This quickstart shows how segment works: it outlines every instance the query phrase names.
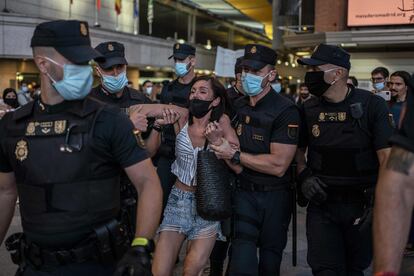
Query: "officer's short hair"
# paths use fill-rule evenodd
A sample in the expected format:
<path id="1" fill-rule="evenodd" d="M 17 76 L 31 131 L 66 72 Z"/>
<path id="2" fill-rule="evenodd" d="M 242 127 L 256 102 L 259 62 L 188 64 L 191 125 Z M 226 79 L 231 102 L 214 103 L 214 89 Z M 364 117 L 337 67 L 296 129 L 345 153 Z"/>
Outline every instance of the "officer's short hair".
<path id="1" fill-rule="evenodd" d="M 378 67 L 374 69 L 371 73 L 371 75 L 377 74 L 381 74 L 384 78 L 388 78 L 389 76 L 389 72 L 387 68 L 383 67 Z"/>
<path id="2" fill-rule="evenodd" d="M 351 80 L 354 87 L 358 87 L 359 84 L 357 78 L 354 76 L 349 76 L 348 78 Z"/>
<path id="3" fill-rule="evenodd" d="M 144 86 L 146 84 L 152 82 L 149 80 L 145 80 L 142 85 Z"/>
<path id="4" fill-rule="evenodd" d="M 405 85 L 407 86 L 410 82 L 410 78 L 411 78 L 409 73 L 405 71 L 397 71 L 393 73 L 392 72 L 391 77 L 396 76 L 401 77 L 403 80 Z"/>
<path id="5" fill-rule="evenodd" d="M 299 88 L 305 87 L 308 88 L 306 84 L 305 83 L 301 83 L 299 86 Z"/>

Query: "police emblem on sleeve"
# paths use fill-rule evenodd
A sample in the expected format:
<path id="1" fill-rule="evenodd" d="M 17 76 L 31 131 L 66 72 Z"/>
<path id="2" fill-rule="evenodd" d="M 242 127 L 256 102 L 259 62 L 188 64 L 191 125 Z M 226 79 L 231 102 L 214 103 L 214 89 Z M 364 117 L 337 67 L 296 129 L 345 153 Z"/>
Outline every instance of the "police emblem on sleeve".
<path id="1" fill-rule="evenodd" d="M 180 44 L 178 42 L 175 47 L 175 49 L 179 50 L 178 49 L 180 48 Z"/>
<path id="2" fill-rule="evenodd" d="M 319 115 L 319 121 L 325 121 L 325 113 L 323 112 L 322 111 Z"/>
<path id="3" fill-rule="evenodd" d="M 250 51 L 250 53 L 254 54 L 258 51 L 257 50 L 256 46 L 253 46 Z"/>
<path id="4" fill-rule="evenodd" d="M 114 51 L 114 46 L 112 44 L 108 44 L 108 50 L 110 51 Z"/>
<path id="5" fill-rule="evenodd" d="M 315 125 L 312 126 L 312 135 L 315 137 L 319 137 L 320 135 L 320 130 L 319 126 L 315 124 Z"/>
<path id="6" fill-rule="evenodd" d="M 27 159 L 28 153 L 28 146 L 26 141 L 22 140 L 21 140 L 17 142 L 15 151 L 16 159 L 22 162 L 23 161 L 26 159 Z"/>
<path id="7" fill-rule="evenodd" d="M 288 133 L 287 133 L 289 138 L 293 140 L 297 138 L 298 132 L 298 125 L 294 124 L 289 124 L 288 127 Z"/>
<path id="8" fill-rule="evenodd" d="M 236 132 L 238 136 L 241 136 L 242 132 L 242 125 L 240 122 L 237 127 L 237 128 Z"/>

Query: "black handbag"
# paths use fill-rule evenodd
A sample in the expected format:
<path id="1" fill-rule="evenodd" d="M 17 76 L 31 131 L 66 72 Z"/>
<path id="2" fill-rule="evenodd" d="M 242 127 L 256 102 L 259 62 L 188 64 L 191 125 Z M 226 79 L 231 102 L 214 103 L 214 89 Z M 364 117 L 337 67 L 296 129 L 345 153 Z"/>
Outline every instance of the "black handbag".
<path id="1" fill-rule="evenodd" d="M 225 220 L 231 216 L 232 207 L 231 202 L 231 196 L 230 173 L 226 164 L 223 160 L 217 159 L 215 153 L 206 149 L 207 147 L 208 141 L 206 141 L 204 149 L 198 152 L 197 163 L 197 170 L 196 175 L 197 183 L 195 195 L 198 215 L 206 220 L 215 221 Z"/>

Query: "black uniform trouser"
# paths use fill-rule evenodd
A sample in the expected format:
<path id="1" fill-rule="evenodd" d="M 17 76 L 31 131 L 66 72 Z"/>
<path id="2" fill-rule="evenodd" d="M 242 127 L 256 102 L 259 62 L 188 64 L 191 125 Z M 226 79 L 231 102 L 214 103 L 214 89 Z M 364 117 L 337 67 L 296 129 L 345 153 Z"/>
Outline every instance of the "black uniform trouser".
<path id="1" fill-rule="evenodd" d="M 307 260 L 312 269 L 313 275 L 324 276 L 343 276 L 347 275 L 351 276 L 364 275 L 363 272 L 370 264 L 372 259 L 372 235 L 370 227 L 361 228 L 359 225 L 354 225 L 356 219 L 361 217 L 364 211 L 364 202 L 344 203 L 336 202 L 326 203 L 320 206 L 310 203 L 307 209 L 307 219 L 306 223 L 308 246 Z"/>
<path id="2" fill-rule="evenodd" d="M 163 209 L 165 208 L 170 193 L 173 185 L 174 185 L 176 179 L 175 175 L 171 173 L 171 166 L 174 161 L 174 158 L 169 158 L 164 156 L 160 156 L 160 157 L 157 164 L 157 173 L 160 179 L 161 184 L 163 192 Z"/>
<path id="3" fill-rule="evenodd" d="M 74 276 L 72 275 L 81 276 L 112 276 L 115 269 L 115 265 L 103 265 L 98 263 L 90 262 L 84 262 L 86 263 L 68 264 L 70 265 L 61 266 L 52 271 L 42 271 L 36 270 L 28 265 L 23 273 L 17 272 L 15 276 Z"/>
<path id="4" fill-rule="evenodd" d="M 229 275 L 249 275 L 272 276 L 279 275 L 283 251 L 287 242 L 287 233 L 291 215 L 292 201 L 291 190 L 287 189 L 264 192 L 254 192 L 241 190 L 237 190 L 234 197 L 235 210 L 234 211 L 235 218 L 234 225 L 234 239 L 232 243 L 230 270 Z M 258 261 L 257 248 L 259 248 L 259 257 L 260 261 Z"/>

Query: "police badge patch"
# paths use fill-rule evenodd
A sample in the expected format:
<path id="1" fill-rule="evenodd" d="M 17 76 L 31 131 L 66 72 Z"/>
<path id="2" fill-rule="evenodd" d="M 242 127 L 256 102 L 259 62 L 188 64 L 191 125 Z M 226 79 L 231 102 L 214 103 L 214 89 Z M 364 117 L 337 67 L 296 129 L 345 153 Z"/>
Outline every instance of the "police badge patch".
<path id="1" fill-rule="evenodd" d="M 319 126 L 315 124 L 315 125 L 312 126 L 312 135 L 315 137 L 319 137 L 320 135 L 320 131 Z"/>
<path id="2" fill-rule="evenodd" d="M 15 150 L 16 159 L 22 162 L 23 161 L 26 159 L 27 159 L 28 153 L 28 146 L 26 141 L 22 140 L 21 140 L 17 142 Z"/>
<path id="3" fill-rule="evenodd" d="M 242 132 L 242 125 L 240 122 L 237 127 L 237 128 L 236 132 L 238 136 L 241 136 Z"/>
<path id="4" fill-rule="evenodd" d="M 298 132 L 298 125 L 294 124 L 289 124 L 288 127 L 288 137 L 293 140 L 297 138 Z"/>

